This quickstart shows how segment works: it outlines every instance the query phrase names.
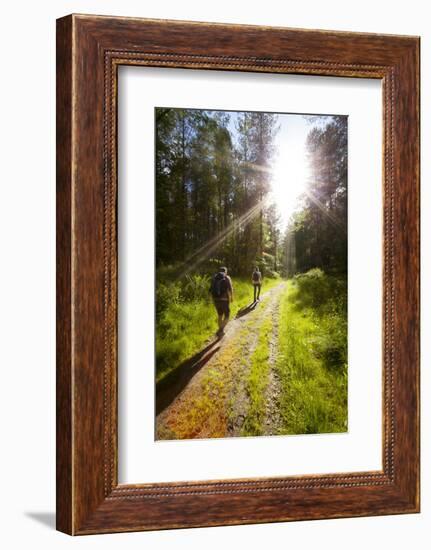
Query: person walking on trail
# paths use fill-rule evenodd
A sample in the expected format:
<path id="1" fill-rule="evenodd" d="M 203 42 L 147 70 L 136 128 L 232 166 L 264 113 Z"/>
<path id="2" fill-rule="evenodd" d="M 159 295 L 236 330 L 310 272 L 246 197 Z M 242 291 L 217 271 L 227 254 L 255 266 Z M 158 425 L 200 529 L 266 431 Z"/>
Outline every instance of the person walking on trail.
<path id="1" fill-rule="evenodd" d="M 252 274 L 252 282 L 254 289 L 254 302 L 260 301 L 260 296 L 262 280 L 262 275 L 257 266 L 256 266 Z"/>
<path id="2" fill-rule="evenodd" d="M 233 301 L 233 287 L 231 279 L 227 274 L 227 267 L 221 267 L 218 272 L 213 276 L 210 289 L 218 317 L 218 323 L 219 329 L 217 333 L 220 336 L 224 334 L 224 329 L 229 320 L 230 314 L 230 302 Z"/>

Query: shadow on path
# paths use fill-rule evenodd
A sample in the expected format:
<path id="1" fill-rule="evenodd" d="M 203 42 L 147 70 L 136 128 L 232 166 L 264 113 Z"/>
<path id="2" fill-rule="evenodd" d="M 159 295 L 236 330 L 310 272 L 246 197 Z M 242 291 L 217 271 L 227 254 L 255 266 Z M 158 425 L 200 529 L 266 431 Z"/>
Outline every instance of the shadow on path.
<path id="1" fill-rule="evenodd" d="M 173 371 L 164 377 L 161 381 L 156 384 L 156 416 L 160 413 L 172 403 L 182 390 L 186 387 L 188 383 L 211 358 L 219 349 L 221 339 L 217 338 L 211 342 L 203 349 L 193 356 L 182 363 Z"/>
<path id="2" fill-rule="evenodd" d="M 258 303 L 257 301 L 254 301 L 241 309 L 238 311 L 235 318 L 237 319 L 242 317 L 246 315 L 255 309 Z"/>

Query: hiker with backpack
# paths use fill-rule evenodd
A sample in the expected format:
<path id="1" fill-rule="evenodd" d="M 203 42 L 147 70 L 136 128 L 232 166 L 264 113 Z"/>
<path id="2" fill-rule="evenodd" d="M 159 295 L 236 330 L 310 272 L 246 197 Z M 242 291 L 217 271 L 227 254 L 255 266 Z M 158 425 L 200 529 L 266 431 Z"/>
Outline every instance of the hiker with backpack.
<path id="1" fill-rule="evenodd" d="M 256 266 L 252 274 L 252 282 L 254 289 L 254 302 L 260 301 L 260 296 L 262 280 L 262 275 L 257 266 Z"/>
<path id="2" fill-rule="evenodd" d="M 224 329 L 230 317 L 230 309 L 229 305 L 233 298 L 233 288 L 231 279 L 227 274 L 227 267 L 221 267 L 218 272 L 213 276 L 210 289 L 218 317 L 218 323 L 219 329 L 217 333 L 220 336 L 224 334 Z"/>

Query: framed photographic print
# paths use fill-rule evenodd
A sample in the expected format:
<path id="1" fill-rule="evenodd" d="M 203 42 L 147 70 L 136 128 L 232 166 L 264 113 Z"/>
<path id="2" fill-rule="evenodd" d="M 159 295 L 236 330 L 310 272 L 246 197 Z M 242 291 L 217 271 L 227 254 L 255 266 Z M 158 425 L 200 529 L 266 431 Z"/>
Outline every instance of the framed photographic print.
<path id="1" fill-rule="evenodd" d="M 57 21 L 57 529 L 70 534 L 79 534 L 419 512 L 419 39 L 414 37 L 77 15 L 70 15 Z"/>

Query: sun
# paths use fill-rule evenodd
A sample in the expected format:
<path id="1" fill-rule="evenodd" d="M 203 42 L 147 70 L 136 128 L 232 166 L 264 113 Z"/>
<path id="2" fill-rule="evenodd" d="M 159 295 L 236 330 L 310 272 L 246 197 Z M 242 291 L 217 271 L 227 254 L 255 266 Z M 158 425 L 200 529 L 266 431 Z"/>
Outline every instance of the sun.
<path id="1" fill-rule="evenodd" d="M 280 215 L 282 226 L 286 227 L 287 223 L 298 206 L 301 197 L 306 190 L 308 175 L 308 166 L 304 147 L 283 147 L 281 146 L 272 172 L 270 197 L 276 205 Z"/>

